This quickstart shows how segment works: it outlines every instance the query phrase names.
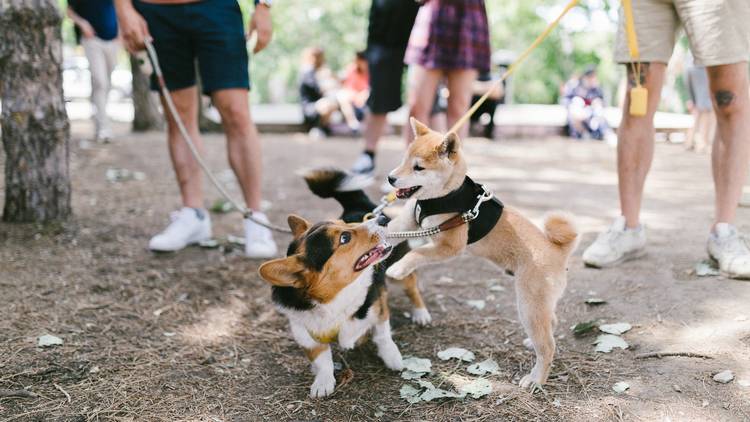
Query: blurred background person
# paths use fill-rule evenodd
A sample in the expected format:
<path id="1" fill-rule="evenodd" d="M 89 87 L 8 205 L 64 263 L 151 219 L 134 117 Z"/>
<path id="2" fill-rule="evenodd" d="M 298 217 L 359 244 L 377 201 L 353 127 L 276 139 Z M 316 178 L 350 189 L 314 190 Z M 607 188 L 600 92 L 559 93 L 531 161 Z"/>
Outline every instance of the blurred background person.
<path id="1" fill-rule="evenodd" d="M 695 151 L 701 153 L 710 151 L 716 127 L 716 117 L 714 112 L 710 93 L 708 75 L 705 66 L 696 65 L 692 59 L 692 55 L 688 55 L 685 76 L 686 83 L 690 97 L 688 104 L 688 109 L 694 117 L 694 125 L 688 130 L 686 138 L 686 149 Z"/>
<path id="2" fill-rule="evenodd" d="M 82 46 L 89 64 L 89 69 L 91 77 L 91 100 L 95 130 L 95 141 L 105 143 L 111 141 L 112 136 L 111 123 L 106 111 L 108 98 L 111 85 L 111 75 L 117 63 L 117 58 L 120 47 L 118 39 L 118 26 L 113 0 L 68 0 L 67 16 L 73 21 L 75 26 L 76 38 Z"/>
<path id="3" fill-rule="evenodd" d="M 354 163 L 351 170 L 356 173 L 372 175 L 375 169 L 375 160 L 377 145 L 385 130 L 387 123 L 387 114 L 400 108 L 402 104 L 402 82 L 405 52 L 416 16 L 420 5 L 412 0 L 372 0 L 369 17 L 366 55 L 370 78 L 370 92 L 367 102 L 367 110 L 364 123 L 364 133 L 365 145 L 364 150 Z"/>
<path id="4" fill-rule="evenodd" d="M 360 121 L 364 118 L 366 103 L 370 93 L 368 66 L 364 50 L 356 53 L 354 62 L 347 66 L 342 75 L 341 89 L 337 92 L 337 97 L 342 114 L 347 125 L 353 134 L 358 134 L 360 129 Z"/>
<path id="5" fill-rule="evenodd" d="M 333 114 L 339 107 L 337 100 L 334 95 L 330 95 L 338 86 L 332 73 L 325 65 L 325 53 L 320 47 L 309 47 L 303 53 L 299 87 L 299 92 L 305 126 L 310 136 L 314 138 L 326 137 L 331 134 L 331 119 Z"/>
<path id="6" fill-rule="evenodd" d="M 578 139 L 614 140 L 614 135 L 606 120 L 604 113 L 605 104 L 604 95 L 599 84 L 595 67 L 589 67 L 578 80 L 572 78 L 564 84 L 562 100 L 567 110 L 567 131 L 570 137 Z"/>
<path id="7" fill-rule="evenodd" d="M 409 66 L 408 98 L 409 116 L 428 123 L 439 83 L 444 76 L 449 93 L 446 114 L 449 128 L 469 109 L 472 93 L 472 85 L 480 73 L 490 72 L 490 51 L 489 32 L 486 12 L 483 0 L 428 0 L 420 7 L 410 37 L 404 60 Z M 403 130 L 407 143 L 413 139 L 412 130 Z M 465 137 L 468 132 L 468 124 L 460 130 L 459 136 Z"/>

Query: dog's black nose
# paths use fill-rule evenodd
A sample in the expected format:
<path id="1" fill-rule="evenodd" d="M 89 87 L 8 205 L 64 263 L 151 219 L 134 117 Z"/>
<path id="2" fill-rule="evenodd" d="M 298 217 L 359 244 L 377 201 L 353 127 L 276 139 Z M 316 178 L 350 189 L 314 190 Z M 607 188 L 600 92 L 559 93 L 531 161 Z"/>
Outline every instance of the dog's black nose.
<path id="1" fill-rule="evenodd" d="M 387 179 L 390 184 L 395 187 L 395 184 L 397 180 L 397 178 L 391 175 L 389 175 Z"/>
<path id="2" fill-rule="evenodd" d="M 390 220 L 390 218 L 383 214 L 381 214 L 377 216 L 377 224 L 382 227 L 386 227 L 388 224 Z"/>

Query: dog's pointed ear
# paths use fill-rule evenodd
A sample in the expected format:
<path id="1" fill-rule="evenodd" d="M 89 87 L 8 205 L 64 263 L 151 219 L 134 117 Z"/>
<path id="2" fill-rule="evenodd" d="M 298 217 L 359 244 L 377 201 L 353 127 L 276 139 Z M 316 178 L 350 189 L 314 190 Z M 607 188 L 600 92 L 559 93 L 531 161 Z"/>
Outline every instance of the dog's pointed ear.
<path id="1" fill-rule="evenodd" d="M 310 223 L 302 217 L 292 214 L 287 217 L 289 218 L 287 221 L 295 239 L 299 237 L 310 227 Z"/>
<path id="2" fill-rule="evenodd" d="M 275 259 L 264 263 L 260 266 L 258 271 L 260 276 L 269 283 L 275 286 L 302 288 L 306 283 L 303 272 L 305 268 L 302 262 L 298 256 L 293 255 L 288 257 Z"/>
<path id="3" fill-rule="evenodd" d="M 424 124 L 419 121 L 415 118 L 414 117 L 410 117 L 410 124 L 414 133 L 415 137 L 419 137 L 425 135 L 430 132 L 430 129 Z"/>
<path id="4" fill-rule="evenodd" d="M 458 135 L 454 132 L 450 132 L 445 135 L 443 142 L 438 148 L 438 152 L 441 157 L 446 157 L 452 158 L 458 150 L 460 146 L 460 141 Z"/>

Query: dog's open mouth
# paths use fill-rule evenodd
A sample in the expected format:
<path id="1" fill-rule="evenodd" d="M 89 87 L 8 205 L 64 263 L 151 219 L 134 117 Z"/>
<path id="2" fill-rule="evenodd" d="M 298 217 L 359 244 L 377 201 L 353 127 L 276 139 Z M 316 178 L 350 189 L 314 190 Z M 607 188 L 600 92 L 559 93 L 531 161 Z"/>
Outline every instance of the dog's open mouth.
<path id="1" fill-rule="evenodd" d="M 398 189 L 396 192 L 396 196 L 400 199 L 406 199 L 410 197 L 415 193 L 422 187 L 420 186 L 412 186 L 414 187 L 404 188 Z"/>
<path id="2" fill-rule="evenodd" d="M 392 245 L 385 243 L 381 243 L 368 251 L 359 258 L 356 262 L 354 266 L 354 271 L 360 271 L 375 263 L 380 261 L 388 256 L 392 249 Z"/>

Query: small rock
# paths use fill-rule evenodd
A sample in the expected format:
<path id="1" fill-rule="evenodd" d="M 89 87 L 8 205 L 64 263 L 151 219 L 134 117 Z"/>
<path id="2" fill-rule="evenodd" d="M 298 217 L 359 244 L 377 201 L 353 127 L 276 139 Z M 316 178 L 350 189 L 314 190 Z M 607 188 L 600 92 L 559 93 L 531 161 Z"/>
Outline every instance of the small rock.
<path id="1" fill-rule="evenodd" d="M 592 297 L 585 300 L 585 304 L 589 305 L 594 306 L 602 305 L 607 303 L 607 301 L 601 298 L 596 297 Z"/>
<path id="2" fill-rule="evenodd" d="M 738 380 L 738 384 L 743 387 L 750 387 L 750 379 L 741 379 L 743 380 Z"/>
<path id="3" fill-rule="evenodd" d="M 101 369 L 97 366 L 92 366 L 94 367 L 90 368 L 89 373 L 94 374 L 94 373 L 98 373 L 100 370 Z"/>
<path id="4" fill-rule="evenodd" d="M 708 406 L 709 405 L 709 401 L 707 400 L 703 400 L 702 403 L 702 407 L 704 408 Z"/>
<path id="5" fill-rule="evenodd" d="M 37 347 L 46 347 L 59 346 L 63 345 L 63 340 L 59 337 L 52 335 L 47 334 L 40 336 L 37 340 Z"/>
<path id="6" fill-rule="evenodd" d="M 719 383 L 725 384 L 730 382 L 734 379 L 734 375 L 732 371 L 730 370 L 725 370 L 718 373 L 713 376 L 713 380 Z"/>
<path id="7" fill-rule="evenodd" d="M 673 390 L 676 392 L 681 393 L 682 391 L 680 386 L 675 384 L 675 385 L 672 386 Z"/>
<path id="8" fill-rule="evenodd" d="M 466 302 L 469 306 L 481 311 L 485 308 L 486 304 L 484 300 L 469 300 Z"/>
<path id="9" fill-rule="evenodd" d="M 505 287 L 504 287 L 500 285 L 494 285 L 490 287 L 489 290 L 495 292 L 501 292 L 505 291 Z"/>

